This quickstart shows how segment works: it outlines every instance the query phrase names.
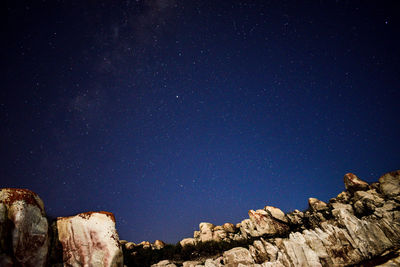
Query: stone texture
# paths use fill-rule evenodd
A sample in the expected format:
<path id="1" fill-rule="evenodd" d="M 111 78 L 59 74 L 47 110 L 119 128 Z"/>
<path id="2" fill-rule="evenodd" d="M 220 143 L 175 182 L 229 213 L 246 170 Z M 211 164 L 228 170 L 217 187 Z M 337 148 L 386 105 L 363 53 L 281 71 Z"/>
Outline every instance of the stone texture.
<path id="1" fill-rule="evenodd" d="M 344 177 L 344 181 L 345 187 L 348 191 L 352 193 L 356 191 L 368 190 L 369 186 L 365 181 L 363 181 L 356 176 L 355 174 L 351 173 L 346 173 Z"/>
<path id="2" fill-rule="evenodd" d="M 235 233 L 237 230 L 235 225 L 231 223 L 225 223 L 223 226 L 223 228 L 226 232 L 231 233 Z"/>
<path id="3" fill-rule="evenodd" d="M 214 225 L 210 223 L 203 222 L 199 224 L 200 234 L 200 241 L 203 242 L 209 241 L 213 240 L 213 228 L 215 227 Z"/>
<path id="4" fill-rule="evenodd" d="M 63 255 L 64 265 L 69 266 L 83 266 L 112 267 L 123 266 L 123 261 L 122 250 L 119 244 L 119 239 L 115 227 L 115 220 L 113 214 L 105 212 L 88 212 L 69 217 L 61 217 L 57 218 L 58 237 L 63 249 Z"/>
<path id="5" fill-rule="evenodd" d="M 45 266 L 48 254 L 50 241 L 49 239 L 48 224 L 47 220 L 45 216 L 44 205 L 39 196 L 30 190 L 22 189 L 5 188 L 0 190 L 0 260 L 1 266 L 30 266 L 38 267 Z"/>
<path id="6" fill-rule="evenodd" d="M 283 222 L 288 223 L 288 220 L 285 215 L 283 211 L 278 208 L 271 206 L 266 206 L 264 209 L 269 215 L 275 219 Z"/>
<path id="7" fill-rule="evenodd" d="M 328 207 L 326 203 L 322 201 L 315 198 L 309 198 L 308 201 L 309 206 L 311 210 L 316 211 L 322 211 L 328 209 Z"/>
<path id="8" fill-rule="evenodd" d="M 240 265 L 238 264 L 242 264 L 246 266 L 250 266 L 255 263 L 254 260 L 250 254 L 249 250 L 245 248 L 241 247 L 237 247 L 223 253 L 223 258 L 224 266 L 231 267 L 236 267 Z"/>
<path id="9" fill-rule="evenodd" d="M 241 231 L 242 231 L 249 234 L 253 237 L 257 237 L 265 235 L 281 235 L 285 233 L 289 230 L 289 227 L 285 224 L 276 220 L 268 213 L 264 210 L 259 210 L 255 211 L 250 209 L 249 214 L 249 221 L 246 220 L 242 221 Z"/>
<path id="10" fill-rule="evenodd" d="M 379 178 L 380 187 L 380 191 L 385 195 L 389 197 L 394 197 L 400 195 L 400 170 L 398 170 L 385 174 Z"/>

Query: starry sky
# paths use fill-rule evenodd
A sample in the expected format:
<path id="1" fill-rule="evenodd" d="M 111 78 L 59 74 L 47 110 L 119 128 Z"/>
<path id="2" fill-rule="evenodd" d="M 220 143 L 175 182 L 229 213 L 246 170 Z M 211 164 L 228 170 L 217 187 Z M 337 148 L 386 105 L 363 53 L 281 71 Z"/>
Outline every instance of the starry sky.
<path id="1" fill-rule="evenodd" d="M 120 238 L 136 242 L 159 239 L 173 243 L 192 235 L 202 221 L 218 225 L 228 222 L 236 223 L 248 217 L 247 210 L 272 205 L 287 211 L 307 208 L 307 199 L 313 196 L 325 201 L 344 190 L 343 175 L 350 171 L 369 182 L 376 181 L 381 174 L 400 168 L 400 24 L 400 9 L 396 1 L 197 1 L 187 0 L 87 1 L 35 1 L 5 0 L 3 4 L 1 55 L 0 125 L 1 187 L 30 188 L 44 200 L 49 217 L 66 216 L 87 211 L 105 210 L 115 214 Z"/>

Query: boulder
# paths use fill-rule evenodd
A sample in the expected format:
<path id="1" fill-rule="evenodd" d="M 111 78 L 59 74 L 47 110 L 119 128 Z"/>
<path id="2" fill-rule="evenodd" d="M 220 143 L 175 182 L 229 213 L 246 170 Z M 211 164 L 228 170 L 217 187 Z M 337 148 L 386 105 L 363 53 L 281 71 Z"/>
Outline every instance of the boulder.
<path id="1" fill-rule="evenodd" d="M 162 241 L 160 240 L 156 240 L 153 245 L 154 249 L 158 249 L 157 250 L 164 248 L 166 244 Z"/>
<path id="2" fill-rule="evenodd" d="M 309 206 L 311 210 L 317 212 L 327 210 L 328 208 L 327 204 L 324 202 L 315 198 L 309 198 L 308 201 Z"/>
<path id="3" fill-rule="evenodd" d="M 122 250 L 119 243 L 119 238 L 115 228 L 115 219 L 113 213 L 103 212 L 89 212 L 79 214 L 75 216 L 67 217 L 57 217 L 58 238 L 63 248 L 63 257 L 64 265 L 71 266 L 86 266 L 109 267 L 123 267 L 123 261 Z"/>
<path id="4" fill-rule="evenodd" d="M 236 267 L 240 265 L 238 264 L 241 264 L 245 266 L 251 266 L 256 263 L 250 254 L 250 253 L 248 249 L 241 247 L 236 247 L 223 253 L 223 261 L 225 265 L 223 266 L 232 267 Z"/>
<path id="5" fill-rule="evenodd" d="M 266 206 L 264 209 L 269 215 L 275 219 L 283 222 L 288 223 L 288 219 L 286 217 L 284 212 L 278 208 L 271 206 Z"/>
<path id="6" fill-rule="evenodd" d="M 201 242 L 205 242 L 213 240 L 213 228 L 215 227 L 213 224 L 205 222 L 203 222 L 199 224 L 200 234 L 200 238 Z"/>
<path id="7" fill-rule="evenodd" d="M 235 233 L 236 231 L 237 230 L 235 225 L 231 223 L 226 223 L 223 226 L 223 228 L 226 232 L 231 233 Z"/>
<path id="8" fill-rule="evenodd" d="M 186 238 L 180 241 L 180 245 L 183 247 L 190 245 L 191 246 L 195 246 L 197 243 L 196 239 L 192 238 Z"/>
<path id="9" fill-rule="evenodd" d="M 400 170 L 398 170 L 385 174 L 379 178 L 380 187 L 380 191 L 385 195 L 389 197 L 394 197 L 400 195 Z"/>
<path id="10" fill-rule="evenodd" d="M 45 215 L 44 204 L 37 194 L 27 189 L 20 189 L 6 188 L 0 190 L 0 260 L 1 266 L 27 266 L 38 267 L 45 266 L 49 250 L 49 231 L 48 222 Z"/>
<path id="11" fill-rule="evenodd" d="M 275 219 L 268 213 L 264 210 L 259 210 L 255 211 L 250 209 L 249 216 L 251 224 L 248 225 L 249 227 L 248 231 L 252 237 L 256 237 L 266 235 L 281 235 L 287 233 L 289 229 L 288 225 L 278 221 Z M 242 225 L 243 226 L 243 220 Z"/>
<path id="12" fill-rule="evenodd" d="M 348 191 L 352 193 L 356 191 L 359 191 L 368 190 L 369 186 L 365 181 L 363 181 L 356 176 L 355 174 L 351 173 L 347 173 L 344 177 L 344 181 L 345 187 Z"/>

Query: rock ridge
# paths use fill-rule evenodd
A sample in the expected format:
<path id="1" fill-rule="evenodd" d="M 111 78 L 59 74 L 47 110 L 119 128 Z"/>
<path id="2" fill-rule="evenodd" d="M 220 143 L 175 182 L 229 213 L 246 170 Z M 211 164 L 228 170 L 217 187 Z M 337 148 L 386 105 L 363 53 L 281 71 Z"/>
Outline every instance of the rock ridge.
<path id="1" fill-rule="evenodd" d="M 248 211 L 249 218 L 235 224 L 227 222 L 220 226 L 205 222 L 199 223 L 199 230 L 193 232 L 193 237 L 184 238 L 175 245 L 167 244 L 160 240 L 153 242 L 144 241 L 138 244 L 119 239 L 114 215 L 108 211 L 86 212 L 67 217 L 58 217 L 52 224 L 46 217 L 43 202 L 37 194 L 27 189 L 5 188 L 0 190 L 0 266 L 44 266 L 85 266 L 114 267 L 133 266 L 172 267 L 176 266 L 193 267 L 230 267 L 249 266 L 260 267 L 275 266 L 279 267 L 298 266 L 400 266 L 400 170 L 383 174 L 376 182 L 369 184 L 352 173 L 345 174 L 343 178 L 345 190 L 327 202 L 312 198 L 308 199 L 309 208 L 303 211 L 295 210 L 286 214 L 278 208 L 271 206 Z"/>

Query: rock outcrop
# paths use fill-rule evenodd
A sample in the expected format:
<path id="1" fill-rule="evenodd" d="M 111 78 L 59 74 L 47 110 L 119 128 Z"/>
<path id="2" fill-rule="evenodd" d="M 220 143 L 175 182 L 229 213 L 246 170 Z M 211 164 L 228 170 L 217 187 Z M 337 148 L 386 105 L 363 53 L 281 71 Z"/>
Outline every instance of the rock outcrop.
<path id="1" fill-rule="evenodd" d="M 295 210 L 286 214 L 280 209 L 270 206 L 248 212 L 249 218 L 236 224 L 228 223 L 216 226 L 210 223 L 200 223 L 199 230 L 194 232 L 193 238 L 185 238 L 175 246 L 157 240 L 153 243 L 146 241 L 137 244 L 123 240 L 119 241 L 113 214 L 106 212 L 88 212 L 69 217 L 59 217 L 49 228 L 49 223 L 45 215 L 43 203 L 35 193 L 22 189 L 0 189 L 0 266 L 43 266 L 80 266 L 111 267 L 134 266 L 173 267 L 225 267 L 252 266 L 256 267 L 323 266 L 400 266 L 400 171 L 394 171 L 386 174 L 379 178 L 379 182 L 369 184 L 349 172 L 344 176 L 345 190 L 327 203 L 312 197 L 308 199 L 309 207 L 304 211 Z"/>
<path id="2" fill-rule="evenodd" d="M 115 228 L 115 220 L 112 213 L 104 212 L 89 212 L 79 214 L 75 216 L 67 217 L 61 217 L 57 218 L 58 239 L 62 246 L 63 250 L 63 261 L 65 266 L 87 266 L 112 267 L 123 266 L 123 256 L 119 241 L 118 235 Z"/>
<path id="3" fill-rule="evenodd" d="M 238 240 L 242 242 L 239 246 L 227 249 L 211 257 L 201 257 L 193 258 L 190 262 L 197 260 L 195 266 L 219 267 L 256 266 L 262 267 L 275 266 L 344 266 L 368 263 L 367 266 L 376 266 L 378 261 L 381 266 L 398 266 L 399 261 L 400 235 L 400 170 L 383 175 L 377 183 L 369 184 L 349 172 L 344 178 L 346 190 L 326 203 L 315 198 L 309 198 L 309 208 L 305 211 L 296 210 L 287 214 L 276 208 L 268 206 L 263 209 L 249 211 L 249 218 L 236 225 L 227 223 L 222 226 L 215 226 L 209 223 L 200 223 L 200 231 L 195 231 L 193 238 L 188 238 L 181 241 L 183 247 L 189 245 L 202 249 L 209 242 L 211 247 L 215 244 L 233 244 Z M 183 266 L 192 266 L 188 263 L 183 262 Z M 172 260 L 169 264 L 175 264 Z"/>
<path id="4" fill-rule="evenodd" d="M 17 189 L 8 188 L 0 190 L 0 266 L 28 266 L 37 267 L 46 266 L 49 247 L 48 222 L 46 217 L 42 200 L 32 191 L 24 189 Z"/>

